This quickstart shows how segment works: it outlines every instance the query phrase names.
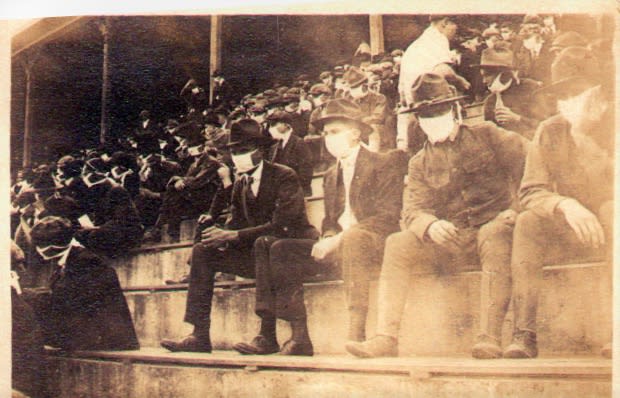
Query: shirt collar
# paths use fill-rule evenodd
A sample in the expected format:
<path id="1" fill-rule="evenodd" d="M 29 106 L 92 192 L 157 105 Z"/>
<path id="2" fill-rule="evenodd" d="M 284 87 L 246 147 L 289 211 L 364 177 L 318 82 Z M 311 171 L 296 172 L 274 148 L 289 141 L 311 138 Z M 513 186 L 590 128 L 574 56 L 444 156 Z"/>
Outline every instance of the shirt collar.
<path id="1" fill-rule="evenodd" d="M 261 160 L 261 161 L 259 164 L 251 174 L 248 175 L 251 177 L 252 177 L 254 182 L 256 182 L 260 181 L 262 174 L 263 167 L 264 165 L 264 161 Z"/>

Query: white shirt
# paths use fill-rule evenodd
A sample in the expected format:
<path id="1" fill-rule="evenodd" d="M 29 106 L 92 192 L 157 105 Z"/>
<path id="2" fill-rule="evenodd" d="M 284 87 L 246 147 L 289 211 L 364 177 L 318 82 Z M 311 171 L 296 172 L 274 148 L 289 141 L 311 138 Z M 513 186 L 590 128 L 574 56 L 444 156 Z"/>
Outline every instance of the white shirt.
<path id="1" fill-rule="evenodd" d="M 411 92 L 411 88 L 416 79 L 422 74 L 432 72 L 435 67 L 442 63 L 449 63 L 453 62 L 454 54 L 450 51 L 449 42 L 446 36 L 440 32 L 431 24 L 422 34 L 422 35 L 411 44 L 404 53 L 402 58 L 398 89 L 401 96 L 401 100 L 404 99 L 409 106 L 413 101 Z"/>
<path id="2" fill-rule="evenodd" d="M 343 178 L 343 182 L 345 189 L 345 208 L 338 220 L 339 225 L 341 226 L 343 230 L 347 230 L 358 222 L 353 213 L 350 204 L 350 189 L 353 178 L 354 177 L 356 160 L 360 149 L 359 144 L 346 158 L 338 160 L 342 168 Z"/>

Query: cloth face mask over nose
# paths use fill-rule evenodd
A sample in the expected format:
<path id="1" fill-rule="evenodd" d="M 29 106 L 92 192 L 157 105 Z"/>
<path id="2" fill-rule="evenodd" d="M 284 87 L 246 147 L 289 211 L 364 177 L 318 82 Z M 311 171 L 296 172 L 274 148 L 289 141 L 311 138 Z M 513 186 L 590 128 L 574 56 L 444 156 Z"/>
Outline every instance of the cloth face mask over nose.
<path id="1" fill-rule="evenodd" d="M 256 152 L 258 150 L 254 150 L 243 154 L 234 155 L 236 154 L 231 155 L 237 173 L 244 173 L 250 170 L 255 167 L 254 161 L 252 157 Z"/>
<path id="2" fill-rule="evenodd" d="M 437 117 L 425 118 L 419 117 L 420 126 L 427 136 L 428 140 L 433 144 L 445 141 L 450 136 L 454 130 L 456 122 L 455 122 L 452 110 L 451 110 L 446 113 Z"/>
<path id="3" fill-rule="evenodd" d="M 347 157 L 351 153 L 354 148 L 350 147 L 348 133 L 344 132 L 339 132 L 341 133 L 326 135 L 325 138 L 325 145 L 330 154 L 338 159 L 342 159 Z"/>

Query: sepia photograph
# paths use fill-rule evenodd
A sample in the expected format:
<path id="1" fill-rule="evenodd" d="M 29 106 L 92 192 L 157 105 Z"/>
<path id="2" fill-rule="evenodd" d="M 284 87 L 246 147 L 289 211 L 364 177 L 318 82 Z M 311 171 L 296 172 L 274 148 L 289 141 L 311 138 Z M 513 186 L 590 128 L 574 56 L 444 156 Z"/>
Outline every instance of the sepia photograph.
<path id="1" fill-rule="evenodd" d="M 84 13 L 5 20 L 7 51 L 5 185 L 11 200 L 5 228 L 10 229 L 10 289 L 0 300 L 6 303 L 8 390 L 12 397 L 609 397 L 614 393 L 614 256 L 617 3 L 610 7 L 554 11 L 443 8 L 440 12 L 391 9 L 383 13 L 340 7 L 310 12 L 265 11 Z"/>

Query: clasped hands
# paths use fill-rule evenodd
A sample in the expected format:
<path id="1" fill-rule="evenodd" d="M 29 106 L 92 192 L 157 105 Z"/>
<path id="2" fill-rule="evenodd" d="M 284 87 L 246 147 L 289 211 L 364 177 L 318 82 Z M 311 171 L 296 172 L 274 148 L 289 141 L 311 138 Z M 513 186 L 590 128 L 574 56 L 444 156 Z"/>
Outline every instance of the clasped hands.
<path id="1" fill-rule="evenodd" d="M 217 226 L 211 226 L 202 231 L 201 236 L 201 242 L 204 247 L 212 249 L 224 248 L 230 243 L 237 241 L 239 237 L 238 231 L 230 230 L 223 229 Z"/>

